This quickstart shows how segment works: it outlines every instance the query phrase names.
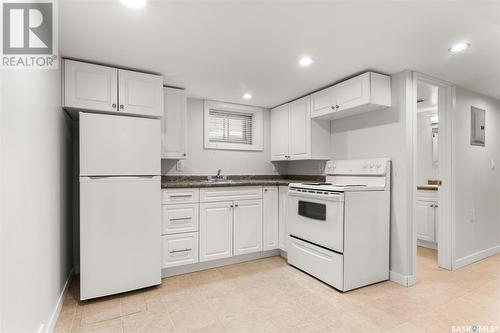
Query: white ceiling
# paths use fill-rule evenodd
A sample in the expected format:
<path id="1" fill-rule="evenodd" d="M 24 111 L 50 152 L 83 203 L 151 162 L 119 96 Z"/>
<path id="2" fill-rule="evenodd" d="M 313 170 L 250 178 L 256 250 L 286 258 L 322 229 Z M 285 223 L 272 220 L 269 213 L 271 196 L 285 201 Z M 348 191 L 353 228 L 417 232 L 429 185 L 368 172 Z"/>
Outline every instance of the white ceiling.
<path id="1" fill-rule="evenodd" d="M 390 74 L 406 69 L 416 70 L 500 99 L 500 1 L 276 1 L 150 1 L 144 9 L 136 10 L 123 6 L 119 0 L 81 1 L 61 0 L 59 4 L 60 12 L 60 47 L 62 56 L 157 72 L 164 75 L 165 84 L 187 88 L 189 96 L 265 106 L 274 106 L 368 69 Z M 452 44 L 461 41 L 468 41 L 473 45 L 463 53 L 451 54 L 447 50 Z M 315 62 L 308 68 L 299 68 L 297 60 L 304 54 L 310 55 Z M 242 99 L 244 92 L 250 92 L 254 98 L 248 102 Z"/>

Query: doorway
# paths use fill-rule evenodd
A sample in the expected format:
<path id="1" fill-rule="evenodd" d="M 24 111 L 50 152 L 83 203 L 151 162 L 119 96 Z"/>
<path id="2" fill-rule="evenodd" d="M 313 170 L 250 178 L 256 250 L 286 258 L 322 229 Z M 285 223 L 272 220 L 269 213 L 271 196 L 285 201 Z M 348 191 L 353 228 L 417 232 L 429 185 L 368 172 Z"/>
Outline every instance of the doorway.
<path id="1" fill-rule="evenodd" d="M 453 210 L 452 127 L 452 114 L 454 105 L 455 87 L 447 82 L 433 78 L 423 74 L 413 72 L 413 103 L 411 120 L 412 124 L 412 145 L 413 151 L 411 164 L 413 168 L 413 186 L 410 204 L 412 208 L 412 234 L 411 257 L 414 276 L 409 285 L 414 284 L 417 279 L 417 271 L 424 277 L 427 271 L 441 268 L 453 270 L 453 262 Z"/>

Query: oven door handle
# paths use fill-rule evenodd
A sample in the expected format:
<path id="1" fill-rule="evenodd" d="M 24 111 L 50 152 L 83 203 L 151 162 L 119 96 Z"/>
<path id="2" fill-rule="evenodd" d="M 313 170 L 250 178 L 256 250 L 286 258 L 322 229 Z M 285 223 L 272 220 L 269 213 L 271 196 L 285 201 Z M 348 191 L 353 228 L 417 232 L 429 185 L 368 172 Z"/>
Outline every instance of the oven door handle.
<path id="1" fill-rule="evenodd" d="M 325 194 L 306 192 L 298 191 L 294 189 L 289 189 L 288 194 L 288 195 L 293 196 L 295 196 L 303 198 L 312 198 L 321 200 L 338 201 L 344 201 L 344 194 L 342 193 L 338 193 L 330 192 L 329 194 Z"/>

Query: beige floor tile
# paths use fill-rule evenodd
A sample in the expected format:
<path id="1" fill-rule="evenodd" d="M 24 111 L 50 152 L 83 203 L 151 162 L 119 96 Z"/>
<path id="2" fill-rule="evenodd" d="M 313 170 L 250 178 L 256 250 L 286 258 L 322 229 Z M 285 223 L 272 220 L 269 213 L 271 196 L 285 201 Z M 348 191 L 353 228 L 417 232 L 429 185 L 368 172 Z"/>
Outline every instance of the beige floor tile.
<path id="1" fill-rule="evenodd" d="M 174 327 L 172 321 L 167 313 L 162 314 L 154 312 L 145 311 L 125 316 L 121 318 L 123 327 L 123 333 L 153 333 L 174 332 Z"/>
<path id="2" fill-rule="evenodd" d="M 123 333 L 123 329 L 121 319 L 117 318 L 118 319 L 108 320 L 88 325 L 78 327 L 73 329 L 72 332 L 77 333 Z"/>
<path id="3" fill-rule="evenodd" d="M 88 303 L 83 305 L 83 310 L 82 314 L 81 325 L 83 326 L 95 323 L 121 317 L 121 303 L 119 297 L 114 297 L 112 298 L 105 298 L 96 300 L 88 301 Z"/>
<path id="4" fill-rule="evenodd" d="M 407 289 L 389 281 L 343 293 L 288 265 L 285 260 L 279 257 L 268 258 L 164 279 L 161 286 L 86 302 L 79 302 L 78 278 L 74 279 L 70 287 L 55 329 L 56 333 L 83 332 L 236 332 L 407 332 L 450 332 L 452 325 L 500 325 L 500 254 L 452 272 L 438 268 L 436 251 L 417 248 L 417 285 Z"/>

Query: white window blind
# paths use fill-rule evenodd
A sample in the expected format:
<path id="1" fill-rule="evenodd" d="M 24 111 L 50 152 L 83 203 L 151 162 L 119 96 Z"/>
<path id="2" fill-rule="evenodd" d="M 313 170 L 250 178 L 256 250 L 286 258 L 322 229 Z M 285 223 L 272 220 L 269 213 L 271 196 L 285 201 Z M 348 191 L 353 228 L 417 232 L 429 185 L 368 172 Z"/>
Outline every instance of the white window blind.
<path id="1" fill-rule="evenodd" d="M 209 141 L 214 143 L 218 142 L 253 145 L 252 134 L 253 129 L 252 127 L 253 113 L 245 113 L 226 111 L 223 110 L 209 109 Z"/>

